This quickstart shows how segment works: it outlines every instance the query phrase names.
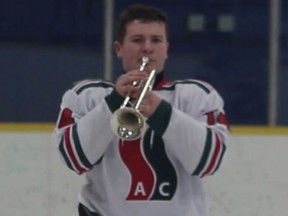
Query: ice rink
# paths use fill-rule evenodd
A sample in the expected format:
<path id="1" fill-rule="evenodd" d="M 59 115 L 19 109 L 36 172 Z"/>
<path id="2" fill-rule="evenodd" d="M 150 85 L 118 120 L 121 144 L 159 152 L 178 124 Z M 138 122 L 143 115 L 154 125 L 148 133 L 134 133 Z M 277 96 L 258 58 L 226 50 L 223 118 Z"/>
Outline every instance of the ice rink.
<path id="1" fill-rule="evenodd" d="M 232 134 L 227 151 L 227 156 L 220 171 L 213 176 L 205 178 L 210 201 L 210 216 L 280 216 L 287 215 L 288 185 L 288 170 L 286 166 L 288 162 L 288 134 L 245 134 Z M 1 174 L 0 183 L 0 215 L 11 216 L 19 215 L 24 216 L 38 215 L 43 216 L 77 216 L 77 193 L 85 176 L 79 176 L 66 168 L 61 162 L 57 151 L 51 144 L 51 132 L 0 132 L 0 170 Z"/>

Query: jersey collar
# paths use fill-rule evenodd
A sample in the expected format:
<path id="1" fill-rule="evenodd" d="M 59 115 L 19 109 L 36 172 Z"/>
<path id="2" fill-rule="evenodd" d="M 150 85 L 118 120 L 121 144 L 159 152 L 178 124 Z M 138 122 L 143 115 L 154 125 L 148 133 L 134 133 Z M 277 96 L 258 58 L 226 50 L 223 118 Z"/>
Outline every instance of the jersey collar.
<path id="1" fill-rule="evenodd" d="M 153 89 L 157 90 L 161 88 L 161 87 L 169 82 L 164 76 L 164 71 L 161 71 L 161 72 L 157 74 L 155 80 L 154 84 Z"/>

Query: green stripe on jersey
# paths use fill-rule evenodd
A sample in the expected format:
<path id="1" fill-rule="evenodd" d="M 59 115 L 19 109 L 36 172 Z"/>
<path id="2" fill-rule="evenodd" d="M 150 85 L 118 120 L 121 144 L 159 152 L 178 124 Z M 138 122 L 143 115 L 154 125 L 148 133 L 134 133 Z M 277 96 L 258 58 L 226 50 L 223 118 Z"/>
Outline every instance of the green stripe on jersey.
<path id="1" fill-rule="evenodd" d="M 212 91 L 206 86 L 209 84 L 204 84 L 203 82 L 195 80 L 190 80 L 186 79 L 188 80 L 177 80 L 170 84 L 171 85 L 166 85 L 162 86 L 159 90 L 174 90 L 176 85 L 179 84 L 189 84 L 196 85 L 206 92 L 208 94 Z"/>
<path id="2" fill-rule="evenodd" d="M 223 146 L 221 154 L 219 159 L 218 160 L 216 167 L 212 173 L 210 174 L 212 175 L 218 170 L 222 161 L 224 154 L 226 150 L 226 146 L 224 143 Z"/>
<path id="3" fill-rule="evenodd" d="M 164 100 L 162 100 L 160 104 L 153 114 L 148 118 L 147 122 L 154 131 L 160 136 L 162 136 L 166 130 L 167 127 L 169 123 L 172 111 L 172 108 L 170 104 Z"/>
<path id="4" fill-rule="evenodd" d="M 73 168 L 70 162 L 69 157 L 68 157 L 64 148 L 64 137 L 62 137 L 59 147 L 59 149 L 68 167 L 72 170 L 73 170 Z"/>
<path id="5" fill-rule="evenodd" d="M 92 165 L 88 160 L 85 155 L 82 149 L 78 135 L 77 126 L 77 124 L 76 124 L 72 126 L 72 134 L 76 150 L 78 154 L 79 158 L 84 166 L 87 168 L 91 168 L 92 166 Z"/>
<path id="6" fill-rule="evenodd" d="M 99 82 L 95 81 L 90 81 L 92 82 L 86 82 L 88 83 L 84 84 L 79 88 L 75 91 L 78 95 L 85 90 L 89 88 L 99 88 L 97 87 L 103 88 L 107 88 L 112 87 L 112 88 L 114 87 L 112 83 L 100 81 Z"/>
<path id="7" fill-rule="evenodd" d="M 209 156 L 210 150 L 211 152 L 212 136 L 212 132 L 210 128 L 207 128 L 206 142 L 205 143 L 204 151 L 202 155 L 201 159 L 196 169 L 192 174 L 193 175 L 199 175 L 204 168 Z"/>

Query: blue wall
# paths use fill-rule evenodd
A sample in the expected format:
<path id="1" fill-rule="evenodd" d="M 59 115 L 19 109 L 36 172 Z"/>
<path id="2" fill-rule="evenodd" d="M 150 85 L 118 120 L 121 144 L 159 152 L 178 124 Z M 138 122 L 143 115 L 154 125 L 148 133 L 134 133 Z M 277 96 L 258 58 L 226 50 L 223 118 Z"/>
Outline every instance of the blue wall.
<path id="1" fill-rule="evenodd" d="M 0 0 L 0 68 L 1 72 L 0 87 L 1 94 L 0 121 L 55 121 L 57 116 L 62 95 L 75 81 L 86 78 L 102 78 L 102 34 L 103 22 L 101 18 L 103 5 L 96 0 L 74 1 L 57 0 L 39 3 L 35 0 L 27 2 L 19 1 L 8 2 Z M 171 79 L 193 78 L 206 80 L 216 87 L 225 100 L 227 114 L 232 124 L 267 124 L 268 88 L 268 3 L 258 0 L 186 1 L 151 1 L 147 0 L 142 2 L 152 3 L 166 10 L 170 18 L 170 35 L 171 49 L 165 73 Z M 281 40 L 281 62 L 279 86 L 278 119 L 278 124 L 288 124 L 288 93 L 287 78 L 288 64 L 284 56 L 287 56 L 287 28 L 284 24 L 288 19 L 287 14 L 283 18 L 283 30 Z M 202 14 L 206 17 L 205 29 L 201 32 L 187 32 L 187 16 L 192 13 Z M 217 26 L 217 18 L 222 14 L 228 14 L 235 17 L 235 30 L 227 33 L 219 32 Z M 116 15 L 128 4 L 135 1 L 122 0 L 116 1 L 115 10 Z M 115 59 L 114 67 L 116 77 L 120 63 Z M 282 4 L 284 8 L 288 9 L 288 4 Z M 11 16 L 12 11 L 16 16 Z M 179 11 L 176 15 L 175 10 Z"/>

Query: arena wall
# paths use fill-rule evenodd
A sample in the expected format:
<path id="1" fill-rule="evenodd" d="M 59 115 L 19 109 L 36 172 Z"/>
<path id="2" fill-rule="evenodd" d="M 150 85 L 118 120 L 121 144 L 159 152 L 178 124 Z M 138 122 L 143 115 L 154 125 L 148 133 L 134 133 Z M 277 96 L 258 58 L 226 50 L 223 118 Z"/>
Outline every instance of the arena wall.
<path id="1" fill-rule="evenodd" d="M 288 147 L 288 128 L 283 128 L 231 127 L 232 134 L 228 145 L 227 156 L 221 169 L 213 176 L 205 177 L 210 205 L 210 216 L 260 216 L 283 215 L 287 214 L 288 186 L 288 173 L 285 167 L 288 161 L 287 157 Z M 11 129 L 6 125 L 6 130 L 0 127 L 0 164 L 1 177 L 0 182 L 0 215 L 12 216 L 16 215 L 29 216 L 33 215 L 54 216 L 67 215 L 76 216 L 77 196 L 79 188 L 84 181 L 84 176 L 80 176 L 67 169 L 60 159 L 55 147 L 51 143 L 51 125 L 47 124 L 40 129 L 34 125 L 30 125 L 29 130 L 22 125 L 18 125 L 18 130 Z"/>

